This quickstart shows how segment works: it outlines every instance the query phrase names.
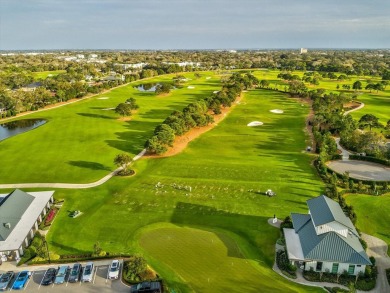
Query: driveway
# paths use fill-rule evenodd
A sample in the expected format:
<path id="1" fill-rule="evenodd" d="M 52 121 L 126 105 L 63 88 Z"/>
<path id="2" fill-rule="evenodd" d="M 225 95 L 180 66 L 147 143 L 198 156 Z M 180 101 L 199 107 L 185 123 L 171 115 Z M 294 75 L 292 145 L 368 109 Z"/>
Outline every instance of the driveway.
<path id="1" fill-rule="evenodd" d="M 362 238 L 366 241 L 367 245 L 367 255 L 372 256 L 376 259 L 376 263 L 378 270 L 378 274 L 377 283 L 375 289 L 369 292 L 376 292 L 380 293 L 385 292 L 390 292 L 390 286 L 387 280 L 385 273 L 385 269 L 390 268 L 390 258 L 387 254 L 388 248 L 388 244 L 381 239 L 367 234 L 362 233 Z"/>
<path id="2" fill-rule="evenodd" d="M 327 163 L 327 166 L 334 171 L 340 174 L 344 174 L 345 172 L 349 172 L 349 176 L 356 179 L 361 180 L 387 181 L 390 181 L 390 168 L 383 165 L 365 161 L 351 160 L 339 160 L 335 161 L 331 161 Z"/>

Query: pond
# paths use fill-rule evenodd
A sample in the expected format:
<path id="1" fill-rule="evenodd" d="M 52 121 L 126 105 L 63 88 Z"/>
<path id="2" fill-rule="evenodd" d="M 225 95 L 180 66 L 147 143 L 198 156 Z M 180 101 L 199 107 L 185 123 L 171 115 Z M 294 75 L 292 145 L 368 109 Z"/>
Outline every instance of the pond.
<path id="1" fill-rule="evenodd" d="M 147 83 L 145 84 L 141 84 L 137 86 L 133 87 L 136 89 L 143 92 L 155 92 L 156 88 L 159 85 L 163 85 L 160 83 Z M 176 87 L 172 86 L 171 89 L 176 89 Z"/>
<path id="2" fill-rule="evenodd" d="M 48 120 L 40 119 L 25 119 L 21 120 L 15 121 L 4 123 L 5 124 L 0 124 L 0 141 L 16 135 L 19 134 L 29 131 L 38 127 L 46 123 L 47 121 Z"/>

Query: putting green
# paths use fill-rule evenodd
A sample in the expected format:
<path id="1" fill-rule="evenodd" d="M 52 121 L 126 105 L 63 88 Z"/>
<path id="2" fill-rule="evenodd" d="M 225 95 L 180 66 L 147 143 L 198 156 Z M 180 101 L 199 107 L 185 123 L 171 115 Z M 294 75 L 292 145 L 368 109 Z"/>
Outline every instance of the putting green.
<path id="1" fill-rule="evenodd" d="M 160 262 L 159 266 L 172 271 L 187 285 L 184 291 L 179 284 L 169 287 L 177 292 L 235 292 L 308 292 L 317 290 L 293 284 L 269 270 L 261 266 L 257 260 L 249 259 L 245 257 L 234 239 L 223 233 L 206 231 L 187 227 L 168 227 L 151 230 L 143 233 L 139 239 L 139 243 L 149 257 Z"/>

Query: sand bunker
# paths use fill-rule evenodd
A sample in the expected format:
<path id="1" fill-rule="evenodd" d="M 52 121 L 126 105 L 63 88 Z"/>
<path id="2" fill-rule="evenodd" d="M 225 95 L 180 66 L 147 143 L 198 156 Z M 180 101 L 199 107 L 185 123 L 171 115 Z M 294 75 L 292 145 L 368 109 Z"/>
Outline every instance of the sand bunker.
<path id="1" fill-rule="evenodd" d="M 103 100 L 109 99 L 109 97 L 108 97 L 101 97 L 96 99 Z"/>
<path id="2" fill-rule="evenodd" d="M 263 122 L 257 121 L 253 121 L 248 124 L 246 125 L 250 127 L 259 126 L 263 125 Z"/>
<path id="3" fill-rule="evenodd" d="M 196 87 L 192 86 L 189 86 L 186 88 L 190 89 L 194 89 Z"/>
<path id="4" fill-rule="evenodd" d="M 272 109 L 274 110 L 270 110 L 270 112 L 278 114 L 280 114 L 284 113 L 284 111 L 279 109 Z"/>
<path id="5" fill-rule="evenodd" d="M 101 109 L 106 111 L 109 110 L 114 110 L 116 108 L 103 108 L 105 109 Z"/>
<path id="6" fill-rule="evenodd" d="M 219 92 L 218 90 L 217 90 L 212 92 L 215 94 Z"/>
<path id="7" fill-rule="evenodd" d="M 210 77 L 206 77 L 207 80 L 212 78 Z"/>

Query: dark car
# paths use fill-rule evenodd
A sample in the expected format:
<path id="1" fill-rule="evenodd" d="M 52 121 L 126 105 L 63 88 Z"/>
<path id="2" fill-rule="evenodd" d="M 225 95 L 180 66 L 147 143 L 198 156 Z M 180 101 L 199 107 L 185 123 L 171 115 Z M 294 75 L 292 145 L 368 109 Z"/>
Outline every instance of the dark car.
<path id="1" fill-rule="evenodd" d="M 80 277 L 82 268 L 81 264 L 77 263 L 75 264 L 74 264 L 70 273 L 69 277 L 68 282 L 72 283 L 80 281 Z"/>
<path id="2" fill-rule="evenodd" d="M 149 282 L 144 282 L 131 286 L 131 288 L 130 292 L 133 293 L 161 293 L 162 291 L 161 287 L 161 283 L 156 281 L 147 281 Z"/>
<path id="3" fill-rule="evenodd" d="M 11 280 L 14 276 L 15 275 L 13 271 L 8 271 L 1 276 L 0 281 L 0 291 L 5 291 L 7 288 Z"/>
<path id="4" fill-rule="evenodd" d="M 47 285 L 53 284 L 54 281 L 56 276 L 57 270 L 54 268 L 49 268 L 46 272 L 42 280 L 41 284 L 46 286 Z"/>

